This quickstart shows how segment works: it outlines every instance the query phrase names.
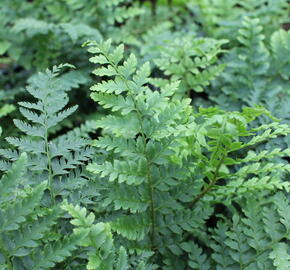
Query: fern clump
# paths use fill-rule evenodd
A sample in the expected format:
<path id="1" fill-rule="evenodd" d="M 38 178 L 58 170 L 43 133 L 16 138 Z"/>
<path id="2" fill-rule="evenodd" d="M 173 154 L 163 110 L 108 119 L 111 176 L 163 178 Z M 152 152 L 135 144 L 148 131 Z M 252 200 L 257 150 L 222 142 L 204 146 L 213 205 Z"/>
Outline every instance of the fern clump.
<path id="1" fill-rule="evenodd" d="M 255 153 L 250 148 L 254 145 L 289 133 L 289 126 L 274 122 L 255 128 L 250 127 L 252 122 L 262 114 L 271 115 L 263 108 L 246 108 L 241 112 L 227 112 L 214 108 L 202 109 L 197 114 L 193 110 L 188 99 L 174 99 L 175 93 L 179 91 L 179 81 L 168 81 L 155 90 L 151 90 L 155 81 L 150 78 L 150 65 L 146 63 L 138 67 L 138 63 L 133 53 L 124 61 L 124 46 L 120 45 L 116 49 L 112 49 L 110 40 L 100 44 L 90 42 L 89 52 L 96 54 L 89 60 L 99 65 L 93 72 L 96 76 L 109 78 L 91 87 L 93 99 L 105 108 L 113 112 L 96 122 L 97 126 L 103 129 L 103 136 L 94 142 L 94 146 L 106 153 L 107 157 L 88 166 L 88 170 L 95 175 L 102 199 L 102 203 L 99 208 L 100 213 L 106 212 L 105 218 L 110 222 L 112 230 L 118 234 L 121 241 L 127 243 L 131 251 L 155 252 L 150 260 L 165 269 L 185 269 L 189 264 L 188 249 L 183 242 L 184 238 L 194 239 L 206 246 L 211 236 L 207 234 L 206 221 L 213 213 L 213 206 L 219 203 L 232 210 L 232 204 L 250 195 L 278 190 L 289 190 L 289 184 L 282 181 L 282 175 L 289 172 L 289 165 L 265 163 L 272 156 L 289 156 L 289 150 L 276 149 L 272 152 Z"/>
<path id="2" fill-rule="evenodd" d="M 24 153 L 19 159 L 3 177 L 0 182 L 1 189 L 0 212 L 0 261 L 1 269 L 6 269 L 10 270 L 19 269 L 47 269 L 52 267 L 58 263 L 63 261 L 70 256 L 72 251 L 76 249 L 80 241 L 85 235 L 80 233 L 64 237 L 59 233 L 50 234 L 52 229 L 58 221 L 63 212 L 60 207 L 47 208 L 40 205 L 43 197 L 46 186 L 45 181 L 32 188 L 28 185 L 28 181 L 25 178 L 25 172 L 27 165 L 27 157 Z"/>
<path id="3" fill-rule="evenodd" d="M 287 58 L 282 59 L 282 55 L 287 54 L 289 37 L 289 31 L 281 30 L 274 32 L 271 37 L 269 46 L 265 41 L 260 19 L 252 19 L 245 17 L 243 21 L 243 25 L 239 31 L 237 38 L 239 46 L 231 49 L 228 55 L 223 58 L 223 61 L 227 66 L 224 73 L 214 82 L 213 87 L 209 90 L 212 95 L 211 99 L 221 107 L 228 108 L 228 103 L 232 109 L 240 109 L 244 106 L 252 106 L 261 105 L 267 108 L 276 117 L 282 119 L 284 123 L 289 123 L 288 110 L 289 112 L 289 84 L 287 66 L 289 62 Z M 287 138 L 273 141 L 274 146 L 284 147 L 289 144 L 288 139 Z M 261 124 L 268 122 L 266 117 L 260 117 L 257 122 Z"/>
<path id="4" fill-rule="evenodd" d="M 74 206 L 70 204 L 65 203 L 62 207 L 64 210 L 68 211 L 73 218 L 70 222 L 75 226 L 74 230 L 74 234 L 79 235 L 87 235 L 81 241 L 80 245 L 87 248 L 87 254 L 88 260 L 86 268 L 90 270 L 99 269 L 138 269 L 140 270 L 145 269 L 145 263 L 146 262 L 142 261 L 137 264 L 139 265 L 133 264 L 135 268 L 129 268 L 129 264 L 127 252 L 125 248 L 121 246 L 118 251 L 116 250 L 110 226 L 108 223 L 94 223 L 95 217 L 93 213 L 89 213 L 88 216 L 86 209 L 78 206 Z"/>
<path id="5" fill-rule="evenodd" d="M 241 214 L 237 209 L 233 208 L 233 213 L 232 220 L 226 222 L 222 220 L 218 221 L 216 227 L 212 230 L 211 239 L 209 240 L 210 254 L 194 243 L 190 242 L 184 242 L 181 247 L 189 253 L 189 264 L 192 269 L 282 269 L 289 269 L 289 260 L 288 247 L 285 241 L 289 241 L 289 201 L 282 193 L 278 193 L 273 197 L 265 200 L 260 196 L 249 196 L 246 201 L 240 201 L 239 205 L 243 210 Z"/>
<path id="6" fill-rule="evenodd" d="M 138 0 L 68 0 L 58 1 L 48 0 L 34 1 L 2 0 L 0 10 L 0 270 L 158 270 L 222 270 L 285 270 L 289 268 L 289 177 L 290 173 L 289 78 L 289 0 Z M 88 64 L 86 51 L 80 44 L 85 44 L 92 55 Z"/>
<path id="7" fill-rule="evenodd" d="M 203 24 L 202 29 L 210 36 L 217 38 L 223 37 L 232 40 L 234 35 L 239 28 L 242 21 L 245 16 L 252 18 L 260 18 L 262 26 L 265 28 L 264 32 L 268 40 L 273 32 L 284 23 L 288 21 L 289 6 L 286 0 L 247 0 L 243 1 L 233 0 L 198 0 L 196 1 L 189 1 L 188 5 L 197 17 L 198 21 Z"/>

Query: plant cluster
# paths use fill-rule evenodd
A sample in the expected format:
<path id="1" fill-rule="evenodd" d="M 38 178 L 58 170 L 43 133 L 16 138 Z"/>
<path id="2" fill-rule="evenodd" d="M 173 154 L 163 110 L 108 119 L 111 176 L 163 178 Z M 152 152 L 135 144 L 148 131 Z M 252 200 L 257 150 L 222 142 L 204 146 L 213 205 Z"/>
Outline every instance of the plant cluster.
<path id="1" fill-rule="evenodd" d="M 152 270 L 156 269 L 173 270 L 287 270 L 290 266 L 289 246 L 290 234 L 289 180 L 290 170 L 289 107 L 290 33 L 288 29 L 289 3 L 285 0 L 252 0 L 142 1 L 120 0 L 82 0 L 40 1 L 4 0 L 0 8 L 0 143 L 0 270 L 46 270 L 50 269 L 83 270 Z"/>

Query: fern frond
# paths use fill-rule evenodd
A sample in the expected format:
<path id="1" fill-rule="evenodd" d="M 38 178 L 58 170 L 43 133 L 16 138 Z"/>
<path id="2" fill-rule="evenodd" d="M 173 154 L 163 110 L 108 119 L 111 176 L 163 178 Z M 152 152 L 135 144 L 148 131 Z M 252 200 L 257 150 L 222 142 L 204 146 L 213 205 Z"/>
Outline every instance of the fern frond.
<path id="1" fill-rule="evenodd" d="M 44 182 L 35 187 L 31 192 L 27 192 L 25 197 L 20 199 L 20 197 L 14 204 L 10 205 L 5 209 L 0 211 L 0 223 L 1 227 L 0 232 L 15 230 L 19 228 L 19 224 L 23 223 L 25 221 L 27 216 L 33 212 L 35 207 L 38 206 L 42 197 L 47 184 Z"/>
<path id="2" fill-rule="evenodd" d="M 85 237 L 85 233 L 77 233 L 79 234 L 74 234 L 70 236 L 65 237 L 64 239 L 57 241 L 53 244 L 48 244 L 42 249 L 29 256 L 29 264 L 26 266 L 33 270 L 49 268 L 53 267 L 56 263 L 64 261 L 64 259 L 72 255 L 72 251 L 76 250 L 81 240 Z"/>
<path id="3" fill-rule="evenodd" d="M 21 182 L 23 181 L 23 177 L 25 173 L 27 158 L 28 157 L 24 154 L 23 154 L 7 173 L 7 174 L 2 177 L 0 181 L 0 205 L 1 205 L 9 200 L 13 197 L 12 193 L 16 191 L 16 189 Z"/>
<path id="4" fill-rule="evenodd" d="M 52 202 L 55 198 L 54 190 L 56 187 L 58 191 L 64 192 L 65 186 L 69 187 L 70 189 L 74 186 L 81 186 L 75 183 L 68 184 L 66 180 L 62 181 L 61 177 L 65 178 L 73 170 L 80 169 L 84 163 L 92 157 L 93 151 L 88 145 L 88 141 L 82 138 L 72 135 L 63 136 L 50 141 L 49 137 L 51 130 L 57 126 L 66 118 L 76 111 L 77 106 L 66 108 L 69 100 L 66 91 L 68 91 L 77 84 L 82 82 L 83 78 L 78 82 L 77 77 L 75 81 L 67 82 L 72 76 L 70 72 L 60 76 L 61 69 L 69 65 L 64 64 L 42 73 L 40 73 L 30 78 L 30 84 L 26 90 L 38 101 L 34 102 L 20 102 L 20 112 L 26 120 L 14 120 L 15 125 L 27 136 L 20 138 L 8 137 L 6 140 L 22 152 L 25 151 L 28 155 L 29 164 L 30 168 L 29 173 L 36 177 L 32 177 L 32 183 L 36 185 L 38 181 L 43 181 L 48 180 L 48 187 L 51 194 Z M 10 150 L 1 150 L 1 154 L 8 160 L 17 160 L 18 153 Z M 57 184 L 55 184 L 56 178 L 58 178 Z M 75 181 L 78 178 L 72 177 Z M 42 174 L 42 179 L 38 176 Z M 58 186 L 63 183 L 63 187 Z"/>

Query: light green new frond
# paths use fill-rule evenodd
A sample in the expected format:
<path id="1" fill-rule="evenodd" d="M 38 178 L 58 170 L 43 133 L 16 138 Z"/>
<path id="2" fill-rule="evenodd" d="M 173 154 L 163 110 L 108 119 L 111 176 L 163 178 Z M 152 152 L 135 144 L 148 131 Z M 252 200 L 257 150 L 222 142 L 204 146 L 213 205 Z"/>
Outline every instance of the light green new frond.
<path id="1" fill-rule="evenodd" d="M 65 204 L 61 207 L 67 211 L 73 216 L 73 220 L 70 222 L 75 226 L 74 230 L 75 234 L 81 234 L 85 235 L 80 244 L 85 247 L 89 247 L 87 269 L 104 269 L 102 270 L 110 269 L 114 269 L 112 268 L 114 261 L 114 251 L 115 253 L 110 225 L 105 223 L 100 223 L 94 224 L 95 218 L 94 213 L 87 214 L 86 209 L 78 206 L 74 206 L 70 204 Z"/>
<path id="2" fill-rule="evenodd" d="M 120 94 L 123 92 L 127 91 L 127 86 L 125 82 L 119 78 L 118 77 L 114 80 L 110 80 L 95 84 L 90 89 L 93 91 L 97 91 L 103 93 L 111 93 Z"/>
<path id="3" fill-rule="evenodd" d="M 79 206 L 74 206 L 71 204 L 67 204 L 67 203 L 63 205 L 62 204 L 62 209 L 66 210 L 74 219 L 71 222 L 74 226 L 88 228 L 92 225 L 95 219 L 95 217 L 93 213 L 90 213 L 88 216 L 87 213 L 86 208 L 82 208 Z"/>
<path id="4" fill-rule="evenodd" d="M 290 262 L 289 247 L 286 243 L 278 243 L 278 244 L 274 246 L 273 250 L 270 254 L 269 256 L 273 261 L 273 263 L 277 270 L 281 270 L 288 269 L 290 268 Z"/>
<path id="5" fill-rule="evenodd" d="M 7 116 L 9 114 L 15 110 L 15 106 L 10 104 L 6 104 L 1 107 L 0 108 L 0 118 Z"/>

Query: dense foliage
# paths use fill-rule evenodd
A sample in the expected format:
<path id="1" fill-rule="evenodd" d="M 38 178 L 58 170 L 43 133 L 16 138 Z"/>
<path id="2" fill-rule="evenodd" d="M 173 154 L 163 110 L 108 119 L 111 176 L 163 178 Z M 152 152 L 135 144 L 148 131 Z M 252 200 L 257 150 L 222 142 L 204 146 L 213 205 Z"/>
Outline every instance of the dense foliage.
<path id="1" fill-rule="evenodd" d="M 253 270 L 288 270 L 290 266 L 289 182 L 290 168 L 290 82 L 290 33 L 287 29 L 290 6 L 287 0 L 162 0 L 139 1 L 125 0 L 33 0 L 2 0 L 0 8 L 0 234 L 0 269 L 7 270 L 82 269 L 99 270 L 177 270 Z"/>

